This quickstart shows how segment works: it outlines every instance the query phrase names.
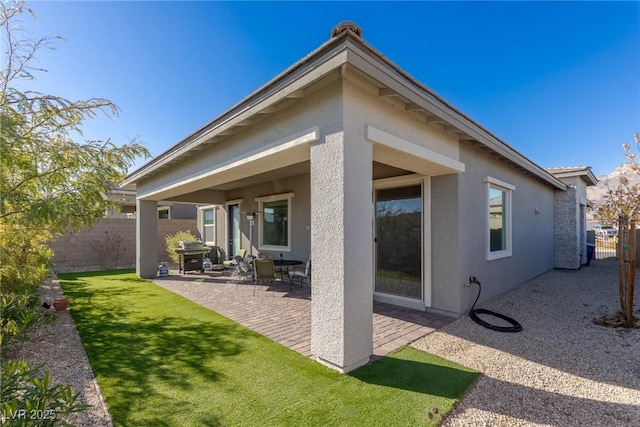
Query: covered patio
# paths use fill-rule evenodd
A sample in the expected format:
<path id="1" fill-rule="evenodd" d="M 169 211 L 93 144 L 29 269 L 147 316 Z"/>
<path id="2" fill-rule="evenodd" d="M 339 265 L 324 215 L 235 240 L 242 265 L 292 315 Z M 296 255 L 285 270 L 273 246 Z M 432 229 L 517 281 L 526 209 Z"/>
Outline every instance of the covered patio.
<path id="1" fill-rule="evenodd" d="M 158 267 L 157 250 L 158 202 L 165 201 L 198 204 L 198 237 L 206 244 L 224 250 L 226 260 L 244 250 L 256 257 L 302 261 L 312 259 L 313 304 L 307 299 L 304 312 L 286 305 L 264 315 L 270 319 L 260 321 L 262 306 L 277 306 L 271 293 L 252 310 L 249 297 L 237 321 L 275 339 L 297 340 L 285 344 L 313 355 L 318 362 L 345 373 L 369 362 L 370 356 L 384 354 L 429 332 L 430 324 L 386 322 L 377 317 L 380 301 L 455 316 L 460 313 L 459 286 L 448 266 L 456 266 L 457 239 L 442 234 L 457 210 L 459 178 L 467 166 L 460 160 L 459 139 L 462 131 L 444 124 L 462 117 L 431 95 L 368 47 L 355 32 L 346 29 L 271 82 L 127 177 L 124 185 L 135 187 L 137 198 L 137 239 L 136 270 L 139 277 L 154 278 Z M 235 320 L 234 303 L 207 286 L 204 301 L 226 301 L 227 307 L 209 307 Z M 293 335 L 282 331 L 294 323 L 306 325 Z M 304 321 L 281 320 L 290 309 Z M 432 252 L 432 220 L 438 242 L 438 252 Z M 434 274 L 432 265 L 445 267 Z M 437 112 L 432 112 L 432 101 L 438 104 Z M 265 326 L 251 326 L 252 319 Z M 441 287 L 433 291 L 432 282 Z"/>
<path id="2" fill-rule="evenodd" d="M 154 283 L 208 308 L 308 357 L 314 357 L 311 348 L 311 293 L 308 287 L 295 287 L 291 290 L 288 282 L 276 283 L 269 287 L 260 285 L 253 293 L 253 282 L 236 283 L 228 274 L 216 273 L 172 275 L 154 278 Z M 381 357 L 434 331 L 452 322 L 453 318 L 437 314 L 405 308 L 381 302 L 373 302 L 373 358 Z"/>

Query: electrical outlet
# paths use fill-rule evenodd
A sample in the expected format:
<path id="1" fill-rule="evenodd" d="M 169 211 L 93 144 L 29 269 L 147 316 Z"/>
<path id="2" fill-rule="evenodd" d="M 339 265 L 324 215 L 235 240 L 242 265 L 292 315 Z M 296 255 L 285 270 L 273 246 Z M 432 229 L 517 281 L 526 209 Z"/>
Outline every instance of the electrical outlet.
<path id="1" fill-rule="evenodd" d="M 469 276 L 469 277 L 468 281 L 464 284 L 464 287 L 471 287 L 472 283 L 475 283 L 477 279 L 476 278 L 475 276 Z"/>

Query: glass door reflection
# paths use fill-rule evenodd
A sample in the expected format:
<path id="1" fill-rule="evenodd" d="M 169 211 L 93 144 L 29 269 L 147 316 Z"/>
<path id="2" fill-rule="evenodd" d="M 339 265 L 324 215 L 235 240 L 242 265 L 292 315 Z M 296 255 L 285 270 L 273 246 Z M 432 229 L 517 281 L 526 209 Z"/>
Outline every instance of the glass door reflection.
<path id="1" fill-rule="evenodd" d="M 422 300 L 422 193 L 421 185 L 376 190 L 375 215 L 376 254 L 375 292 Z"/>

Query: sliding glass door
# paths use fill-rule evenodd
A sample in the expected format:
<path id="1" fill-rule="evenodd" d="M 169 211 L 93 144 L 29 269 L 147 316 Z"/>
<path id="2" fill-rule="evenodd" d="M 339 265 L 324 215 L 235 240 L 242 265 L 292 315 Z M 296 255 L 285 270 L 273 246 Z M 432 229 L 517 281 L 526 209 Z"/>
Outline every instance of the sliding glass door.
<path id="1" fill-rule="evenodd" d="M 376 255 L 375 292 L 419 300 L 423 299 L 422 272 L 422 228 L 423 224 L 422 213 L 423 202 L 421 185 L 415 185 L 393 188 L 377 189 L 375 195 L 375 249 Z"/>

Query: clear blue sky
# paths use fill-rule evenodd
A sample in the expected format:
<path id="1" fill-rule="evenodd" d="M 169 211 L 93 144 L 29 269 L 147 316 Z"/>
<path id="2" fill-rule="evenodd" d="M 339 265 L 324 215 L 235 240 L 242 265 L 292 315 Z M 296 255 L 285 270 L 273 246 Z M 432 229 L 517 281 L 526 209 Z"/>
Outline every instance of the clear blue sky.
<path id="1" fill-rule="evenodd" d="M 316 2 L 27 2 L 37 15 L 35 22 L 28 14 L 22 17 L 23 25 L 37 35 L 61 35 L 68 41 L 58 42 L 56 51 L 41 51 L 38 64 L 49 71 L 38 76 L 35 88 L 71 99 L 108 97 L 123 110 L 115 121 L 95 120 L 86 126 L 86 138 L 123 142 L 137 134 L 154 155 L 161 153 L 239 101 L 328 39 L 332 27 L 341 20 L 353 20 L 363 28 L 363 38 L 387 57 L 507 143 L 543 167 L 589 165 L 597 176 L 611 171 L 624 161 L 621 142 L 632 142 L 633 132 L 640 129 L 640 2 L 402 2 Z"/>

